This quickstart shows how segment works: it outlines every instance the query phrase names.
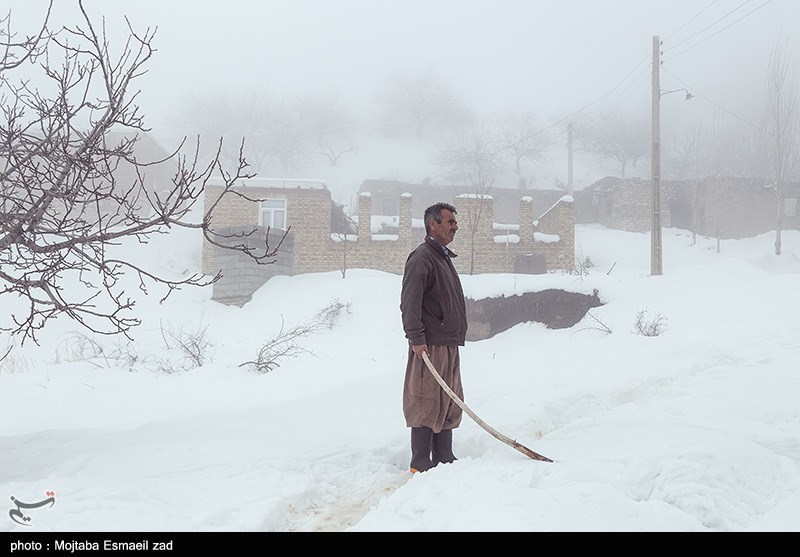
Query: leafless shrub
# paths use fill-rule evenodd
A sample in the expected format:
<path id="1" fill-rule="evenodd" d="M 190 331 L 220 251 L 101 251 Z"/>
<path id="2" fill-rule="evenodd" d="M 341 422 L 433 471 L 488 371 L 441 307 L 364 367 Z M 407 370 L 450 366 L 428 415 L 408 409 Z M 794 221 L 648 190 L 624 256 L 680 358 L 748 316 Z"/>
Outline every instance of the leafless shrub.
<path id="1" fill-rule="evenodd" d="M 302 353 L 313 353 L 298 343 L 300 339 L 333 327 L 343 312 L 349 312 L 350 304 L 344 304 L 334 299 L 330 304 L 319 312 L 311 319 L 294 327 L 286 332 L 282 326 L 278 335 L 270 340 L 261 347 L 255 359 L 251 361 L 244 362 L 238 367 L 248 367 L 259 373 L 267 373 L 280 366 L 279 360 L 296 357 Z"/>
<path id="2" fill-rule="evenodd" d="M 82 332 L 73 332 L 58 345 L 53 363 L 68 362 L 86 362 L 104 368 L 122 367 L 130 371 L 143 370 L 170 374 L 184 372 L 201 366 L 213 360 L 213 344 L 208 338 L 206 325 L 191 331 L 175 331 L 170 327 L 165 328 L 162 324 L 161 333 L 167 355 L 141 354 L 134 342 L 124 338 L 115 341 L 110 347 L 106 347 L 90 335 Z M 168 356 L 176 352 L 180 355 L 175 361 Z"/>
<path id="3" fill-rule="evenodd" d="M 127 340 L 114 342 L 111 347 L 107 348 L 93 337 L 81 331 L 74 331 L 57 346 L 54 363 L 69 362 L 86 362 L 101 367 L 109 368 L 116 367 L 125 367 L 129 371 L 133 371 L 149 360 L 153 360 L 153 357 L 140 357 L 133 342 Z"/>
<path id="4" fill-rule="evenodd" d="M 582 260 L 576 256 L 574 264 L 571 268 L 565 268 L 562 270 L 562 274 L 575 275 L 582 277 L 589 275 L 590 269 L 593 265 L 588 256 Z"/>
<path id="5" fill-rule="evenodd" d="M 95 361 L 101 357 L 106 367 L 110 367 L 109 358 L 103 346 L 95 340 L 82 332 L 72 332 L 63 340 L 57 346 L 53 363 L 72 362 L 89 362 L 95 365 L 100 365 Z"/>
<path id="6" fill-rule="evenodd" d="M 349 313 L 350 308 L 350 304 L 343 304 L 337 299 L 333 299 L 331 303 L 320 311 L 312 321 L 319 321 L 322 328 L 332 329 L 335 324 L 343 313 Z"/>
<path id="7" fill-rule="evenodd" d="M 155 365 L 156 367 L 155 371 L 159 373 L 170 374 L 175 374 L 187 372 L 189 368 L 186 367 L 183 362 L 179 363 L 173 361 L 167 358 L 158 358 Z"/>
<path id="8" fill-rule="evenodd" d="M 7 374 L 21 373 L 29 369 L 28 363 L 18 350 L 17 351 L 13 351 L 14 346 L 10 341 L 5 349 L 0 349 L 0 374 L 6 373 Z"/>
<path id="9" fill-rule="evenodd" d="M 209 338 L 207 333 L 208 325 L 200 325 L 196 329 L 188 331 L 180 331 L 176 332 L 169 326 L 166 331 L 162 323 L 161 332 L 166 350 L 178 350 L 182 356 L 179 367 L 185 371 L 186 370 L 200 367 L 205 364 L 213 361 L 214 353 L 214 344 Z"/>
<path id="10" fill-rule="evenodd" d="M 118 366 L 125 367 L 130 373 L 142 368 L 148 371 L 156 371 L 158 368 L 159 358 L 151 355 L 140 355 L 136 349 L 136 345 L 132 342 L 125 339 L 115 342 L 113 347 L 109 354 L 109 358 L 114 360 Z"/>
<path id="11" fill-rule="evenodd" d="M 666 328 L 668 319 L 661 314 L 656 312 L 654 317 L 648 320 L 646 317 L 646 310 L 642 310 L 637 313 L 633 332 L 640 335 L 652 337 L 661 335 Z"/>

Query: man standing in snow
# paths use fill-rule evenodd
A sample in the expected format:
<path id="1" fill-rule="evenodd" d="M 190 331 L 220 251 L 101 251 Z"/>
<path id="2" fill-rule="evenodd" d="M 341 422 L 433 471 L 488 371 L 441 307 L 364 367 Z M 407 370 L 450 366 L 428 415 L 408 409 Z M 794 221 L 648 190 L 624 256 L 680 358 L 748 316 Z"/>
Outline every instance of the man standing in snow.
<path id="1" fill-rule="evenodd" d="M 455 206 L 441 202 L 428 207 L 424 212 L 425 240 L 407 258 L 403 275 L 400 306 L 404 331 L 409 344 L 408 357 L 403 394 L 403 410 L 407 426 L 411 428 L 411 472 L 423 472 L 441 463 L 450 463 L 456 460 L 452 448 L 452 434 L 461 422 L 462 410 L 441 387 L 427 368 L 421 355 L 426 351 L 435 368 L 454 393 L 463 401 L 463 391 L 460 371 L 459 346 L 464 346 L 467 329 L 466 306 L 460 279 L 451 259 L 457 255 L 446 247 L 453 239 L 458 229 Z"/>

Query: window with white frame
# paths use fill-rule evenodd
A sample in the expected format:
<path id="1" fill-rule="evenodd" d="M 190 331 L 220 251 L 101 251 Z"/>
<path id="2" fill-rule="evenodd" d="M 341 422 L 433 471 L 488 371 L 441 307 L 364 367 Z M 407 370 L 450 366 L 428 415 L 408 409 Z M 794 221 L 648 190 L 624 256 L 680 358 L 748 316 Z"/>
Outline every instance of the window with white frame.
<path id="1" fill-rule="evenodd" d="M 282 199 L 266 199 L 261 202 L 260 211 L 260 225 L 264 227 L 268 227 L 272 229 L 286 230 L 286 200 Z"/>

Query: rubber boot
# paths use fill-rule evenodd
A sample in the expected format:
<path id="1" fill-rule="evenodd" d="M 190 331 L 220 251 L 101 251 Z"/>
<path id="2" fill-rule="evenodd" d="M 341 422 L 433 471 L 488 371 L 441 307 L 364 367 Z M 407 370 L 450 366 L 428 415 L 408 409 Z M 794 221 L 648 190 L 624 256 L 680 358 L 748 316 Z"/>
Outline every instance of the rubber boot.
<path id="1" fill-rule="evenodd" d="M 457 460 L 452 451 L 452 441 L 453 429 L 443 429 L 440 433 L 432 435 L 432 461 L 434 466 L 440 463 L 451 463 Z"/>
<path id="2" fill-rule="evenodd" d="M 410 471 L 413 473 L 420 472 L 424 472 L 432 468 L 434 464 L 431 459 L 431 450 L 433 433 L 431 429 L 427 427 L 411 427 L 411 446 L 412 456 L 410 464 Z"/>

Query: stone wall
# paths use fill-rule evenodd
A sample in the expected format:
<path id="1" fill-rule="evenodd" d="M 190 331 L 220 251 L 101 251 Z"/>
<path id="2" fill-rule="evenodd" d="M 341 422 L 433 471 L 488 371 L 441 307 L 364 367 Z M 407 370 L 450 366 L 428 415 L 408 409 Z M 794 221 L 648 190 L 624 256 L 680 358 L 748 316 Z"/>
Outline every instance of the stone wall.
<path id="1" fill-rule="evenodd" d="M 734 180 L 717 177 L 709 177 L 697 183 L 693 192 L 695 204 L 696 217 L 695 224 L 697 233 L 718 238 L 740 238 L 754 236 L 764 232 L 774 230 L 776 222 L 777 202 L 775 189 L 762 181 L 752 180 Z"/>
<path id="2" fill-rule="evenodd" d="M 680 181 L 666 180 L 661 182 L 660 200 L 661 226 L 687 229 L 703 235 L 720 238 L 738 238 L 749 237 L 775 230 L 776 225 L 777 199 L 775 185 L 767 180 L 721 176 L 712 176 L 701 179 Z M 639 232 L 650 232 L 653 211 L 651 182 L 638 179 L 622 180 L 603 179 L 577 195 L 580 222 L 596 222 L 610 228 Z M 800 194 L 800 184 L 788 181 L 785 185 L 786 205 L 782 225 L 787 229 L 800 229 L 800 216 L 796 208 Z"/>
<path id="3" fill-rule="evenodd" d="M 599 207 L 598 223 L 611 228 L 634 232 L 646 232 L 651 230 L 652 208 L 652 189 L 649 182 L 637 180 L 629 180 L 621 183 L 607 192 L 607 198 Z M 670 196 L 664 194 L 664 187 L 662 183 L 661 201 L 660 205 L 662 226 L 670 227 L 670 220 L 667 201 Z"/>

